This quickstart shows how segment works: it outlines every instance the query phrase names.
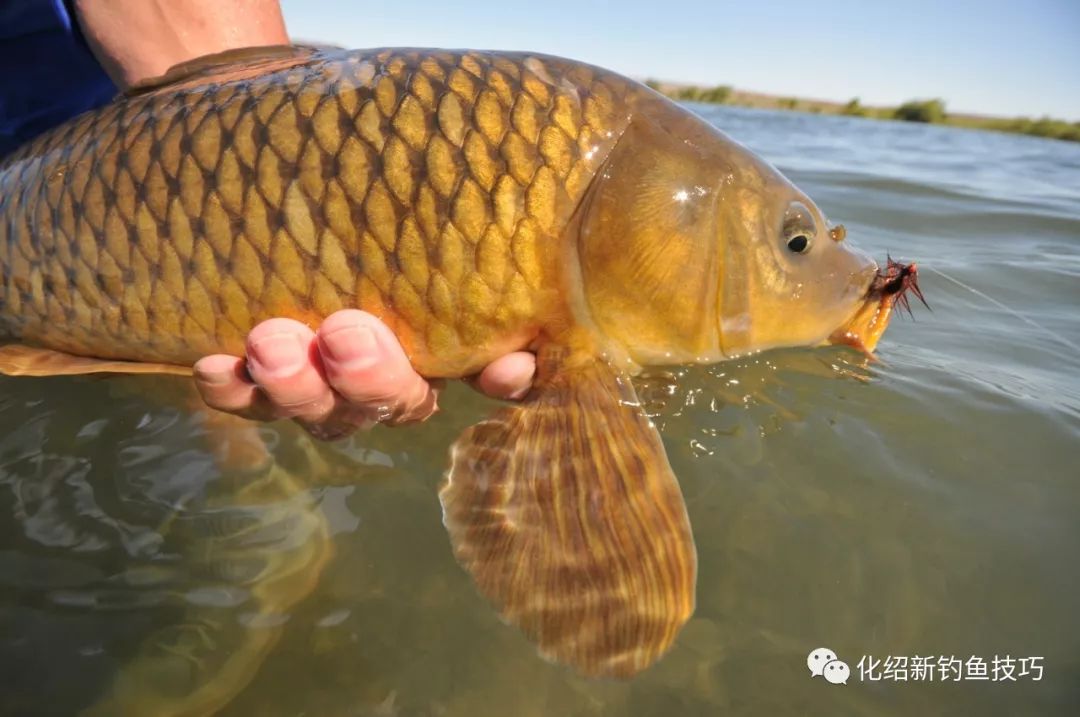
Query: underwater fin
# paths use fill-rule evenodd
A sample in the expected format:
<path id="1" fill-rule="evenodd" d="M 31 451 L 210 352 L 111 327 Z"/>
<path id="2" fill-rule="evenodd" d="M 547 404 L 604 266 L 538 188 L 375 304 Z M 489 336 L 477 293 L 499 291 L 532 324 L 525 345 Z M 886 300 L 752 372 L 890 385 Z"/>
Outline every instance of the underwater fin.
<path id="1" fill-rule="evenodd" d="M 546 657 L 569 664 L 587 676 L 629 677 L 650 665 L 667 650 L 695 607 L 696 553 L 683 499 L 655 428 L 639 408 L 629 380 L 598 359 L 549 344 L 539 352 L 536 384 L 525 400 L 468 429 L 452 447 L 451 464 L 440 493 L 445 522 L 457 558 L 505 620 L 519 627 Z"/>
<path id="2" fill-rule="evenodd" d="M 0 346 L 0 374 L 12 376 L 38 376 L 76 375 L 100 373 L 141 374 L 167 374 L 187 376 L 193 375 L 191 367 L 169 364 L 92 358 L 74 355 L 55 350 L 18 344 L 8 344 Z"/>

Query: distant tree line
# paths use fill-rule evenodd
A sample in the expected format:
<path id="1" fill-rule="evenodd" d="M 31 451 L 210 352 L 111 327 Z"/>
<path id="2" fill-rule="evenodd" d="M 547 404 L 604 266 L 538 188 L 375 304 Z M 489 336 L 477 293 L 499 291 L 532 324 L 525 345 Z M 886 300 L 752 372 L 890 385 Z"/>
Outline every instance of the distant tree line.
<path id="1" fill-rule="evenodd" d="M 912 100 L 904 103 L 891 112 L 891 119 L 915 122 L 947 124 L 979 129 L 987 129 L 1032 135 L 1071 141 L 1080 141 L 1080 122 L 1071 123 L 1046 117 L 1037 120 L 1028 118 L 1000 118 L 969 116 L 951 116 L 946 113 L 945 104 L 940 98 L 928 100 Z"/>
<path id="2" fill-rule="evenodd" d="M 829 103 L 787 97 L 765 100 L 766 105 L 786 110 L 799 110 L 812 113 L 837 113 L 849 116 L 937 124 L 944 124 L 979 129 L 988 129 L 1072 141 L 1080 141 L 1080 122 L 1069 122 L 1046 117 L 1040 119 L 1022 118 L 998 118 L 948 114 L 944 100 L 938 98 L 909 100 L 894 108 L 866 107 L 857 96 L 842 106 Z M 761 100 L 748 99 L 747 94 L 737 95 L 730 85 L 708 87 L 667 84 L 651 79 L 644 83 L 653 89 L 679 101 L 719 104 L 742 104 L 762 106 Z"/>
<path id="3" fill-rule="evenodd" d="M 911 100 L 902 104 L 893 111 L 892 119 L 905 121 L 927 123 L 944 123 L 946 119 L 945 104 L 941 99 L 931 99 L 929 100 Z"/>
<path id="4" fill-rule="evenodd" d="M 718 104 L 725 104 L 730 101 L 733 91 L 732 86 L 724 85 L 704 88 L 696 86 L 680 86 L 666 87 L 657 80 L 649 79 L 644 84 L 657 91 L 666 94 L 674 99 L 685 101 Z"/>
<path id="5" fill-rule="evenodd" d="M 692 86 L 680 88 L 675 99 L 686 101 L 691 101 L 716 104 L 726 104 L 731 98 L 732 90 L 731 86 L 721 85 L 709 88 L 704 88 Z"/>
<path id="6" fill-rule="evenodd" d="M 1021 118 L 1009 120 L 1000 120 L 1003 126 L 990 126 L 987 128 L 1072 141 L 1080 142 L 1080 122 L 1068 123 L 1068 122 L 1047 117 L 1039 119 Z"/>

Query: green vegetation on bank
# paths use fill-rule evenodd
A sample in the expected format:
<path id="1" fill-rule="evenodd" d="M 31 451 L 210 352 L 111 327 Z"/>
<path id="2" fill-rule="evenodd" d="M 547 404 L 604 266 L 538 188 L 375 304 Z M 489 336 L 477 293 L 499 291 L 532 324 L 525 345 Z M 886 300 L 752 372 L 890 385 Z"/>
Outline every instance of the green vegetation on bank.
<path id="1" fill-rule="evenodd" d="M 904 103 L 895 109 L 892 117 L 899 120 L 926 123 L 945 123 L 947 117 L 944 102 L 938 98 L 930 100 L 912 100 Z"/>
<path id="2" fill-rule="evenodd" d="M 674 93 L 668 92 L 658 83 L 650 80 L 646 83 L 655 90 L 663 92 L 677 100 L 719 104 L 727 104 L 731 98 L 732 90 L 730 86 L 723 85 L 710 88 L 702 88 L 694 86 L 686 86 L 678 88 Z"/>
<path id="3" fill-rule="evenodd" d="M 953 125 L 978 129 L 986 129 L 1045 137 L 1070 141 L 1080 142 L 1080 122 L 1070 123 L 1066 121 L 1045 117 L 1040 119 L 1020 118 L 1010 119 L 1006 118 L 966 117 L 962 118 L 950 119 L 948 123 Z"/>
<path id="4" fill-rule="evenodd" d="M 938 124 L 1025 134 L 1063 140 L 1080 142 L 1080 122 L 1070 122 L 1044 117 L 1040 119 L 1022 118 L 1001 118 L 947 113 L 943 99 L 917 99 L 906 102 L 897 107 L 867 107 L 857 97 L 844 104 L 786 97 L 782 98 L 736 90 L 728 85 L 709 87 L 678 85 L 649 80 L 645 83 L 655 90 L 677 100 L 785 110 L 796 110 L 818 114 L 836 114 L 877 119 L 887 119 Z"/>
<path id="5" fill-rule="evenodd" d="M 858 98 L 853 98 L 842 108 L 841 113 L 842 114 L 850 116 L 865 117 L 871 113 L 871 110 L 863 106 Z"/>

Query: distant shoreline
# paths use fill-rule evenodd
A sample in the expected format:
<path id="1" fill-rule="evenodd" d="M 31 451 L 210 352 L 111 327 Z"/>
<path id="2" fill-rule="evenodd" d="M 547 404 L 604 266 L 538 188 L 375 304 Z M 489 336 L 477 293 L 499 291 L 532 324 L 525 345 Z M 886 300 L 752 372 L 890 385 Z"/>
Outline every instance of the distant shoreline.
<path id="1" fill-rule="evenodd" d="M 1071 122 L 1046 117 L 1035 119 L 1023 117 L 1005 118 L 947 112 L 944 101 L 938 99 L 912 100 L 897 106 L 864 106 L 857 97 L 846 103 L 772 95 L 741 90 L 725 85 L 705 87 L 647 79 L 645 83 L 652 88 L 676 100 L 690 101 L 765 109 L 801 111 L 811 113 L 919 122 L 1029 135 L 1075 142 L 1080 142 L 1080 122 Z"/>

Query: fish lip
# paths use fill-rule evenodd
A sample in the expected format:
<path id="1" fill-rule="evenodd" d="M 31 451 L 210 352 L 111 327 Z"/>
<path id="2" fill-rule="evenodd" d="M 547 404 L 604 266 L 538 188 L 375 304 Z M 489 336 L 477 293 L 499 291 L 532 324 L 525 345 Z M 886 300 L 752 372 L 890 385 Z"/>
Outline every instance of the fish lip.
<path id="1" fill-rule="evenodd" d="M 830 335 L 828 343 L 849 346 L 870 357 L 887 327 L 894 309 L 898 305 L 912 313 L 906 292 L 911 291 L 929 309 L 928 305 L 918 285 L 918 267 L 914 262 L 906 264 L 898 262 L 887 256 L 885 269 L 878 268 L 871 278 L 862 302 L 844 324 Z"/>

